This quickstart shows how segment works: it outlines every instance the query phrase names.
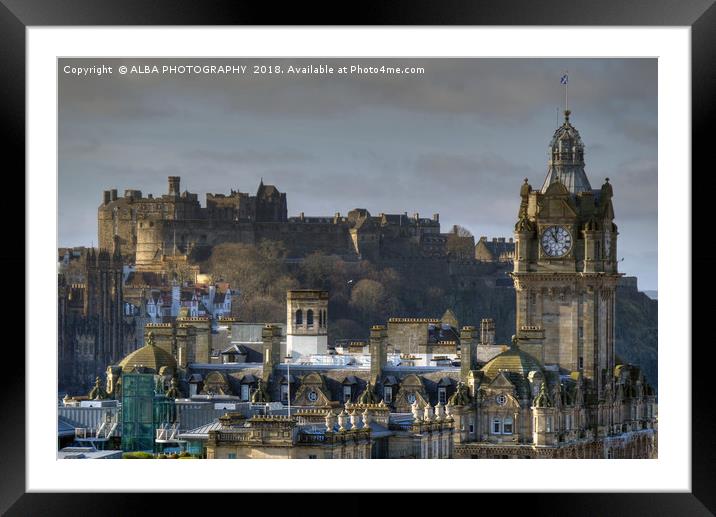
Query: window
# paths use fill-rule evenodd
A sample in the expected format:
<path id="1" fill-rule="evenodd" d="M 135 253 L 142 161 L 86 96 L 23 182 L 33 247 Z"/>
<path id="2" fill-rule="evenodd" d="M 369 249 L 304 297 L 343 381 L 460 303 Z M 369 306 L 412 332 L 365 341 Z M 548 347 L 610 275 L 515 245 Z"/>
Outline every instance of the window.
<path id="1" fill-rule="evenodd" d="M 492 430 L 492 434 L 501 434 L 501 422 L 499 418 L 494 418 L 493 421 Z"/>
<path id="2" fill-rule="evenodd" d="M 439 458 L 439 442 L 437 441 L 433 441 L 432 453 L 432 457 L 435 458 Z"/>
<path id="3" fill-rule="evenodd" d="M 296 325 L 302 325 L 303 321 L 303 314 L 301 309 L 299 309 L 296 311 L 295 320 Z"/>
<path id="4" fill-rule="evenodd" d="M 578 328 L 578 336 L 580 339 L 583 338 L 583 326 L 580 325 Z"/>
<path id="5" fill-rule="evenodd" d="M 598 241 L 596 241 L 595 244 L 595 259 L 597 259 L 597 261 L 600 257 L 600 244 L 602 244 Z"/>
<path id="6" fill-rule="evenodd" d="M 313 318 L 313 311 L 309 309 L 307 312 L 306 317 L 306 322 L 309 327 L 313 326 L 314 323 Z"/>
<path id="7" fill-rule="evenodd" d="M 553 420 L 551 416 L 548 416 L 546 419 L 546 432 L 552 432 L 553 422 Z"/>
<path id="8" fill-rule="evenodd" d="M 227 455 L 227 459 L 236 459 L 236 453 L 228 453 Z"/>
<path id="9" fill-rule="evenodd" d="M 565 428 L 566 430 L 570 430 L 572 427 L 572 416 L 569 414 L 567 414 L 565 420 Z"/>
<path id="10" fill-rule="evenodd" d="M 581 355 L 578 359 L 578 369 L 583 369 L 584 367 L 584 361 L 582 356 Z"/>
<path id="11" fill-rule="evenodd" d="M 319 311 L 319 327 L 323 327 L 323 311 Z"/>
<path id="12" fill-rule="evenodd" d="M 344 402 L 348 402 L 351 400 L 351 396 L 352 392 L 351 386 L 344 386 L 343 391 Z"/>
<path id="13" fill-rule="evenodd" d="M 308 459 L 317 459 L 317 455 L 308 455 Z"/>
<path id="14" fill-rule="evenodd" d="M 469 425 L 469 431 L 471 434 L 474 433 L 474 423 L 471 421 Z"/>
<path id="15" fill-rule="evenodd" d="M 241 387 L 241 400 L 246 401 L 249 399 L 249 388 L 250 388 L 248 384 L 242 384 Z"/>
<path id="16" fill-rule="evenodd" d="M 384 402 L 388 404 L 392 402 L 392 386 L 385 386 L 383 390 L 383 396 Z"/>
<path id="17" fill-rule="evenodd" d="M 508 417 L 503 420 L 503 434 L 512 434 L 513 432 L 513 421 L 512 417 Z"/>
<path id="18" fill-rule="evenodd" d="M 446 393 L 446 389 L 445 387 L 441 387 L 439 388 L 438 389 L 438 399 L 440 403 L 445 404 L 447 400 Z"/>
<path id="19" fill-rule="evenodd" d="M 288 402 L 288 385 L 286 384 L 282 384 L 281 387 L 281 400 L 284 404 Z"/>

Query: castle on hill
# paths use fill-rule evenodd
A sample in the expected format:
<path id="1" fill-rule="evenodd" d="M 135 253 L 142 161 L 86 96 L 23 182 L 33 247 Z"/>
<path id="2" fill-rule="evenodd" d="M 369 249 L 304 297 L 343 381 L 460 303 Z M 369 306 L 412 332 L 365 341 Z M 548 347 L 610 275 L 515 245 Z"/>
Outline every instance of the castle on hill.
<path id="1" fill-rule="evenodd" d="M 459 251 L 462 258 L 475 259 L 475 242 L 472 236 L 458 236 L 455 227 L 452 233 L 441 233 L 438 213 L 427 219 L 416 213 L 411 216 L 406 213 L 371 215 L 367 209 L 356 208 L 343 215 L 338 211 L 332 216 L 309 217 L 301 213 L 293 218 L 287 216 L 287 197 L 276 186 L 264 184 L 262 180 L 255 195 L 233 190 L 228 194 L 206 194 L 206 206 L 202 207 L 196 193 L 180 192 L 180 177 L 169 176 L 167 193 L 157 197 L 150 194 L 145 197 L 140 190 L 125 190 L 123 197 L 118 197 L 116 189 L 104 191 L 103 201 L 98 210 L 98 235 L 100 248 L 114 249 L 114 238 L 118 237 L 125 260 L 136 265 L 138 271 L 156 271 L 164 269 L 168 262 L 205 258 L 213 246 L 223 243 L 257 243 L 263 240 L 280 241 L 286 246 L 289 257 L 299 258 L 314 252 L 333 254 L 348 258 L 373 260 L 447 257 L 451 248 Z M 482 252 L 480 260 L 486 260 Z"/>

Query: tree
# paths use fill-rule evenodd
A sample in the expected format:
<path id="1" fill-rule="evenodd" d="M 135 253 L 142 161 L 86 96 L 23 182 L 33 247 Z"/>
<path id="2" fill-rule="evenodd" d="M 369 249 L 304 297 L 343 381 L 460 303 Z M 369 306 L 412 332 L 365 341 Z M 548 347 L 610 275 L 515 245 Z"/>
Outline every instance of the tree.
<path id="1" fill-rule="evenodd" d="M 362 279 L 353 287 L 350 301 L 350 305 L 358 311 L 362 316 L 364 323 L 373 322 L 382 311 L 385 295 L 385 290 L 382 284 L 376 281 L 368 279 Z"/>

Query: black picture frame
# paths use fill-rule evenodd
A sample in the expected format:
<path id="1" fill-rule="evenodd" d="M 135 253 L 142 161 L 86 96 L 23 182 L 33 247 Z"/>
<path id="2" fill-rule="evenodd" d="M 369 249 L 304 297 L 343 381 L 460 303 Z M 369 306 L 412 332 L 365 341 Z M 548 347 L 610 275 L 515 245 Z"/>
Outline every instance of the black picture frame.
<path id="1" fill-rule="evenodd" d="M 349 19 L 335 10 L 322 10 L 299 3 L 276 6 L 265 3 L 214 2 L 155 0 L 149 2 L 141 0 L 0 0 L 0 131 L 5 151 L 5 180 L 16 179 L 15 198 L 23 199 L 18 193 L 26 193 L 20 171 L 25 171 L 25 29 L 30 26 L 137 25 L 499 25 L 691 26 L 692 33 L 692 170 L 700 170 L 698 195 L 706 196 L 713 180 L 710 133 L 715 108 L 713 94 L 716 89 L 716 8 L 713 0 L 655 0 L 626 2 L 618 0 L 584 0 L 531 2 L 527 0 L 481 3 L 466 1 L 415 2 L 391 2 L 355 5 Z M 595 494 L 510 494 L 510 510 L 525 504 L 532 513 L 557 513 L 561 515 L 709 515 L 716 512 L 716 431 L 711 386 L 710 341 L 692 347 L 692 489 L 691 493 Z M 141 494 L 25 494 L 25 406 L 24 351 L 14 339 L 7 339 L 4 348 L 2 425 L 0 431 L 0 511 L 12 515 L 89 514 L 125 515 L 132 508 L 148 508 Z M 0 259 L 6 271 L 25 270 L 26 276 L 33 273 L 24 267 L 24 234 L 16 224 L 14 244 L 0 251 Z M 692 308 L 696 321 L 709 321 L 715 301 L 699 302 L 694 298 Z M 712 269 L 716 259 L 704 254 L 692 257 L 693 270 Z M 701 235 L 711 220 L 694 213 L 692 236 Z M 169 494 L 174 503 L 163 511 L 178 511 L 187 494 Z M 258 509 L 272 503 L 260 496 L 255 503 L 241 502 L 244 513 L 254 503 Z M 691 328 L 684 330 L 683 350 L 691 346 Z M 420 498 L 401 498 L 401 504 L 424 501 Z M 481 506 L 493 503 L 480 494 Z M 303 498 L 292 497 L 292 504 L 302 504 Z M 363 512 L 371 510 L 362 503 Z M 557 478 L 554 490 L 560 490 Z M 691 206 L 701 205 L 694 199 Z"/>

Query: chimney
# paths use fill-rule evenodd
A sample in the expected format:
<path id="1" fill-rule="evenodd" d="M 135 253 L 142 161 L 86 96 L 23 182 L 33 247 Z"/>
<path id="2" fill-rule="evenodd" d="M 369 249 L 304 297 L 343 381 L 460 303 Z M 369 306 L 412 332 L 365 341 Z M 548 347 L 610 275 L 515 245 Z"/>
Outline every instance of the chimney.
<path id="1" fill-rule="evenodd" d="M 113 201 L 117 200 L 117 189 L 112 189 L 111 192 L 111 201 Z"/>
<path id="2" fill-rule="evenodd" d="M 470 371 L 477 368 L 477 329 L 473 326 L 465 326 L 461 328 L 460 336 L 461 358 L 461 380 L 466 383 L 467 383 L 469 377 Z"/>
<path id="3" fill-rule="evenodd" d="M 374 387 L 382 375 L 382 371 L 387 363 L 387 333 L 385 325 L 375 325 L 371 327 L 369 346 L 371 360 L 370 373 L 370 382 Z"/>
<path id="4" fill-rule="evenodd" d="M 480 340 L 481 344 L 486 345 L 495 345 L 495 327 L 494 320 L 490 318 L 484 318 L 481 320 L 480 331 Z"/>
<path id="5" fill-rule="evenodd" d="M 105 190 L 103 193 L 103 204 L 105 205 L 109 203 L 111 198 L 110 199 L 111 194 L 109 190 Z"/>
<path id="6" fill-rule="evenodd" d="M 433 215 L 433 219 L 435 222 L 439 222 L 439 215 L 440 214 L 436 213 L 434 214 Z"/>
<path id="7" fill-rule="evenodd" d="M 268 382 L 274 369 L 281 361 L 280 345 L 281 337 L 281 331 L 280 327 L 268 324 L 262 329 L 263 353 L 263 381 Z"/>

